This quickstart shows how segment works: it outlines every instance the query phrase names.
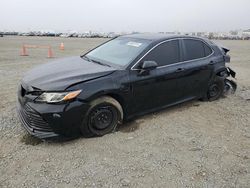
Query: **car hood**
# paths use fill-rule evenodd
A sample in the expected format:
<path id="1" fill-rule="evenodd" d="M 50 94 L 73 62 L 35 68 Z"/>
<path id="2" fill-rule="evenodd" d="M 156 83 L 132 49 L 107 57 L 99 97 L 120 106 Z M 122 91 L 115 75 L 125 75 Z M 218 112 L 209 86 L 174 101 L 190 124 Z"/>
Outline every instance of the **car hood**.
<path id="1" fill-rule="evenodd" d="M 106 66 L 100 65 L 96 63 L 87 61 L 79 57 L 71 57 L 69 58 L 59 59 L 49 63 L 42 65 L 38 66 L 27 73 L 21 81 L 23 86 L 30 90 L 37 88 L 44 91 L 62 91 L 69 87 L 70 85 L 90 80 L 105 76 L 112 73 L 116 70 L 115 68 Z"/>

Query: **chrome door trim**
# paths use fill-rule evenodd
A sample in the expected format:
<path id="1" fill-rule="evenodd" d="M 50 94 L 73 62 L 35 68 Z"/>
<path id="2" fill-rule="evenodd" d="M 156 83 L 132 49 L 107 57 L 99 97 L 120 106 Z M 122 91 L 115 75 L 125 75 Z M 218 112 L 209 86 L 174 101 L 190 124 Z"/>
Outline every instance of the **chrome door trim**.
<path id="1" fill-rule="evenodd" d="M 157 44 L 150 49 L 138 60 L 137 61 L 131 68 L 131 70 L 140 70 L 142 69 L 138 69 L 134 68 L 143 58 L 155 48 L 160 45 L 167 42 L 175 40 L 185 39 L 194 40 L 198 40 L 202 42 L 208 46 L 212 51 L 213 52 L 209 55 L 205 57 L 195 59 L 184 61 L 179 62 L 167 65 L 165 65 L 157 67 L 157 69 L 160 68 L 169 67 L 167 66 L 172 66 L 180 64 L 187 63 L 193 61 L 195 61 L 205 59 L 213 55 L 214 54 L 214 50 L 211 47 L 211 46 L 201 39 L 195 38 L 188 38 L 182 37 L 180 38 L 168 39 L 161 42 Z"/>

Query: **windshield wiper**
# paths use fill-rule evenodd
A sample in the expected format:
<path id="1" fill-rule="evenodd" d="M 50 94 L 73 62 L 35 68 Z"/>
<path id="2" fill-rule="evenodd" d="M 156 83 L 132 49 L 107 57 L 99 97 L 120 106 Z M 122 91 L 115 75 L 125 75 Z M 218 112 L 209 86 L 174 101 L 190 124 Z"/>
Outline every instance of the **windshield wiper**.
<path id="1" fill-rule="evenodd" d="M 110 65 L 106 64 L 96 60 L 91 59 L 85 55 L 86 56 L 80 56 L 90 62 L 96 63 L 100 65 L 111 67 Z"/>
<path id="2" fill-rule="evenodd" d="M 102 62 L 91 59 L 91 61 L 100 65 L 111 67 L 110 65 L 103 63 Z"/>
<path id="3" fill-rule="evenodd" d="M 93 62 L 91 59 L 86 56 L 81 56 L 81 57 L 90 62 Z"/>

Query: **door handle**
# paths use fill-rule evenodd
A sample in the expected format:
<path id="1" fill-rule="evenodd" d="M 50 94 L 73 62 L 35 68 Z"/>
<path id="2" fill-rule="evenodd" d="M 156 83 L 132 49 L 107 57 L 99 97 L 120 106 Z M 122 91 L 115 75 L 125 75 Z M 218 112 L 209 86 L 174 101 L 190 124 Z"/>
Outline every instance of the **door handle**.
<path id="1" fill-rule="evenodd" d="M 182 72 L 186 69 L 182 68 L 179 68 L 174 72 L 179 73 L 177 72 Z"/>
<path id="2" fill-rule="evenodd" d="M 211 65 L 215 64 L 215 61 L 211 60 L 209 63 L 209 65 Z"/>

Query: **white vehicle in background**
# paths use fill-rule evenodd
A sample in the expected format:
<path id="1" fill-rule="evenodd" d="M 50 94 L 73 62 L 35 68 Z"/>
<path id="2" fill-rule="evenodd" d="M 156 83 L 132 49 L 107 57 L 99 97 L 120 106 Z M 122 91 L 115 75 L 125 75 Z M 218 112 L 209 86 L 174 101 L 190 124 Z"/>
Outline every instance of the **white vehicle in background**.
<path id="1" fill-rule="evenodd" d="M 71 37 L 70 36 L 70 35 L 65 33 L 64 33 L 59 36 L 65 38 Z"/>

